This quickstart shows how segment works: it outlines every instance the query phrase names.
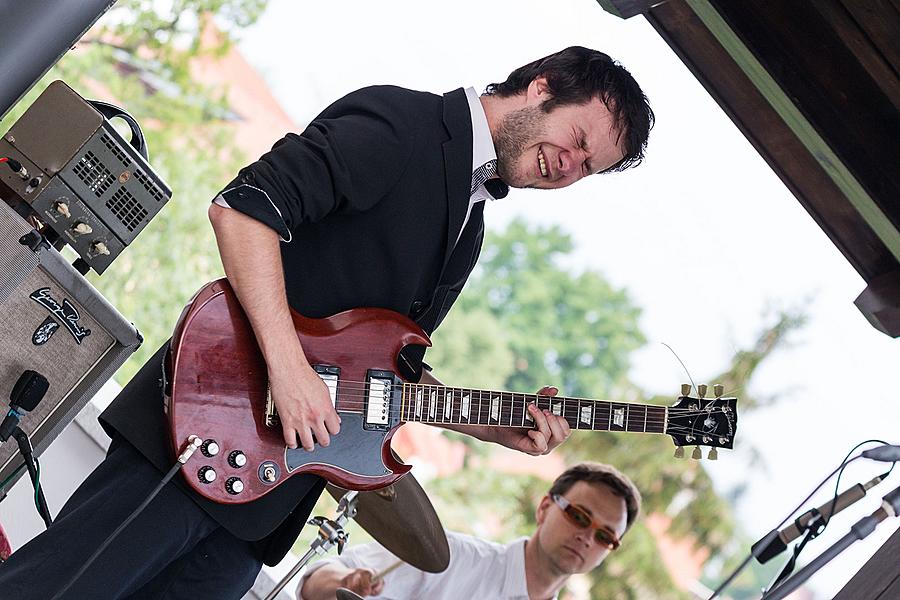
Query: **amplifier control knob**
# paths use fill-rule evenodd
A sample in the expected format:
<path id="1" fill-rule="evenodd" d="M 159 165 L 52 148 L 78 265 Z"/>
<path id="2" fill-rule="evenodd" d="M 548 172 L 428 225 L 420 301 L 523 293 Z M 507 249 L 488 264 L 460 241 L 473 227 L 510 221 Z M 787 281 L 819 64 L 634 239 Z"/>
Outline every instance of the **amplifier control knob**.
<path id="1" fill-rule="evenodd" d="M 71 229 L 77 234 L 82 235 L 91 233 L 93 230 L 91 226 L 86 223 L 82 222 L 77 222 Z"/>
<path id="2" fill-rule="evenodd" d="M 247 462 L 247 457 L 241 450 L 236 450 L 231 452 L 228 458 L 228 461 L 231 466 L 235 468 L 241 468 L 245 466 Z"/>
<path id="3" fill-rule="evenodd" d="M 211 439 L 208 439 L 203 442 L 201 446 L 201 450 L 202 454 L 208 457 L 216 456 L 219 452 L 219 446 L 215 440 Z"/>
<path id="4" fill-rule="evenodd" d="M 244 485 L 240 478 L 236 477 L 231 477 L 227 479 L 225 484 L 225 488 L 228 493 L 234 495 L 240 494 L 244 490 Z"/>
<path id="5" fill-rule="evenodd" d="M 91 247 L 95 255 L 110 255 L 110 252 L 108 248 L 105 243 L 101 241 L 97 241 L 92 244 Z"/>
<path id="6" fill-rule="evenodd" d="M 206 483 L 211 483 L 216 480 L 217 475 L 215 470 L 210 466 L 204 466 L 197 472 L 201 482 Z"/>
<path id="7" fill-rule="evenodd" d="M 71 215 L 68 204 L 62 201 L 59 201 L 55 203 L 53 208 L 55 212 L 67 218 L 71 218 Z"/>

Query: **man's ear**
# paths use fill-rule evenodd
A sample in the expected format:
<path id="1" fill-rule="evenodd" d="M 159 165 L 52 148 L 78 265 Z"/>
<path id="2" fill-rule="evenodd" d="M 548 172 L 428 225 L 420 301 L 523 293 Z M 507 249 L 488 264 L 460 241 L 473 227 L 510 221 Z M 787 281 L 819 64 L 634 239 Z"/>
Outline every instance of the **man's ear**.
<path id="1" fill-rule="evenodd" d="M 544 495 L 537 507 L 535 515 L 537 524 L 541 525 L 546 518 L 547 512 L 550 508 L 552 504 L 552 500 L 550 499 L 549 495 Z"/>
<path id="2" fill-rule="evenodd" d="M 535 103 L 539 104 L 551 98 L 552 96 L 546 78 L 542 75 L 535 78 L 529 85 L 526 91 L 528 104 Z"/>

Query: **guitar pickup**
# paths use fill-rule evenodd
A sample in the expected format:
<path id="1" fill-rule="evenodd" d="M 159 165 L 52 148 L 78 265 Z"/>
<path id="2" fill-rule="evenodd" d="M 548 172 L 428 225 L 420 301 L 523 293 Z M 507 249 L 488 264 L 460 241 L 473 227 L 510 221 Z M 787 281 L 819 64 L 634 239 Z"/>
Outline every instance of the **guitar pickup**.
<path id="1" fill-rule="evenodd" d="M 340 367 L 325 365 L 313 365 L 313 368 L 323 381 L 328 389 L 332 405 L 335 406 L 337 389 L 340 371 Z M 267 427 L 274 427 L 280 424 L 280 420 L 273 400 L 271 394 L 271 388 L 267 383 L 265 415 L 265 423 Z"/>
<path id="2" fill-rule="evenodd" d="M 392 372 L 377 370 L 369 370 L 367 374 L 367 380 L 365 400 L 365 416 L 364 429 L 385 430 L 390 429 L 393 396 L 395 377 Z"/>

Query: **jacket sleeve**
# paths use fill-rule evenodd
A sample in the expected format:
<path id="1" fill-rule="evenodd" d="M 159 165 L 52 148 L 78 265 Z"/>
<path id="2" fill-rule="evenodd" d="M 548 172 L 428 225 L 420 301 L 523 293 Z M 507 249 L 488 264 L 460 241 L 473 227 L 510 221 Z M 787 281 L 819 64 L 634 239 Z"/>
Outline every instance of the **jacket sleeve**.
<path id="1" fill-rule="evenodd" d="M 415 147 L 416 131 L 408 107 L 411 92 L 398 88 L 379 86 L 353 92 L 327 108 L 300 134 L 289 133 L 257 161 L 242 169 L 237 176 L 220 194 L 228 205 L 270 226 L 286 241 L 290 241 L 292 233 L 300 224 L 318 222 L 330 215 L 368 210 L 390 191 L 403 174 Z"/>

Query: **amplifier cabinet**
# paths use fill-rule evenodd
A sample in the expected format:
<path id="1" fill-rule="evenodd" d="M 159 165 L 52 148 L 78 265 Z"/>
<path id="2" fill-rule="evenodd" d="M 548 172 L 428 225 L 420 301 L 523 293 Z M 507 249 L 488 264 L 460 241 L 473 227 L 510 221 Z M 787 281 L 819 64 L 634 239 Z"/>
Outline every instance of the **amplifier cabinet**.
<path id="1" fill-rule="evenodd" d="M 0 409 L 7 413 L 12 387 L 24 370 L 31 369 L 45 376 L 49 382 L 48 392 L 35 409 L 23 417 L 19 426 L 30 436 L 36 455 L 44 451 L 100 388 L 139 346 L 142 340 L 138 331 L 77 271 L 54 249 L 45 244 L 36 251 L 19 241 L 32 232 L 34 228 L 5 202 L 0 201 Z M 15 442 L 11 439 L 0 445 L 0 482 L 10 476 L 23 462 Z"/>

